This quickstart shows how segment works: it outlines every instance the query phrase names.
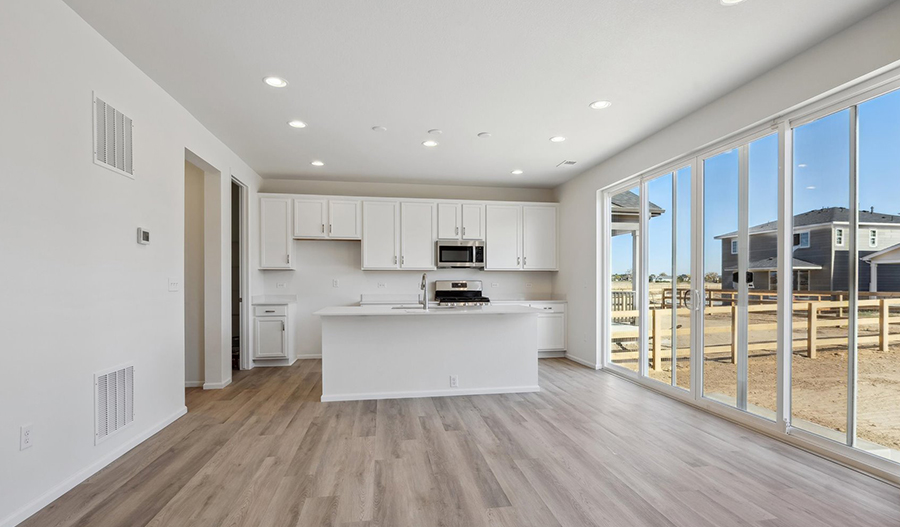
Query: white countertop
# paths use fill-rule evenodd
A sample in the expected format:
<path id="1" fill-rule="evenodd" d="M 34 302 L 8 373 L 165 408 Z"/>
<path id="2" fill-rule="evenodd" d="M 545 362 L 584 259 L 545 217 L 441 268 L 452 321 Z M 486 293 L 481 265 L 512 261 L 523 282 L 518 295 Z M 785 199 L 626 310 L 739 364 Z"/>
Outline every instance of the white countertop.
<path id="1" fill-rule="evenodd" d="M 394 309 L 389 306 L 374 306 L 338 306 L 325 308 L 313 313 L 320 316 L 454 316 L 477 315 L 536 315 L 540 313 L 539 309 L 516 305 L 497 305 L 470 307 L 461 307 L 443 308 L 435 306 L 430 307 L 428 311 L 418 308 L 408 308 Z"/>
<path id="2" fill-rule="evenodd" d="M 297 301 L 297 295 L 259 295 L 257 296 L 253 296 L 251 300 L 252 305 L 286 305 L 298 302 Z"/>

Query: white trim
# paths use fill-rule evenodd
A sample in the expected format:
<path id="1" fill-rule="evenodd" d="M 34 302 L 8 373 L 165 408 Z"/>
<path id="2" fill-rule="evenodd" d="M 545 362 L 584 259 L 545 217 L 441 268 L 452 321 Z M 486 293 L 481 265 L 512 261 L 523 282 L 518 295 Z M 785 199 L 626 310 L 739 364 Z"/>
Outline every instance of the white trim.
<path id="1" fill-rule="evenodd" d="M 867 237 L 868 239 L 868 248 L 874 248 L 878 246 L 878 229 L 868 229 Z M 872 242 L 874 237 L 874 243 Z"/>
<path id="2" fill-rule="evenodd" d="M 565 358 L 567 352 L 563 351 L 538 351 L 538 359 L 561 358 Z"/>
<path id="3" fill-rule="evenodd" d="M 805 249 L 811 247 L 811 235 L 810 230 L 804 230 L 792 233 L 798 235 L 798 244 L 793 246 L 794 249 Z M 803 243 L 803 235 L 806 234 L 807 240 L 805 246 Z"/>
<path id="4" fill-rule="evenodd" d="M 164 419 L 103 456 L 95 462 L 69 477 L 34 500 L 30 502 L 0 521 L 0 527 L 13 527 L 22 522 L 73 488 L 115 461 L 126 453 L 187 413 L 187 407 L 183 406 L 175 412 Z"/>
<path id="5" fill-rule="evenodd" d="M 739 247 L 738 236 L 736 235 L 731 241 L 731 255 L 737 255 L 739 251 L 738 249 Z"/>
<path id="6" fill-rule="evenodd" d="M 296 355 L 295 359 L 298 360 L 317 359 L 321 359 L 323 354 L 319 353 L 317 354 L 302 354 Z"/>
<path id="7" fill-rule="evenodd" d="M 571 361 L 595 370 L 599 370 L 604 368 L 601 363 L 592 364 L 588 361 L 578 357 L 568 352 L 566 352 L 564 356 L 567 359 Z"/>
<path id="8" fill-rule="evenodd" d="M 185 381 L 185 388 L 187 388 L 202 387 L 204 383 L 203 381 Z"/>
<path id="9" fill-rule="evenodd" d="M 228 379 L 222 382 L 216 383 L 204 383 L 202 386 L 204 390 L 221 389 L 226 387 L 231 384 L 233 378 L 229 377 Z"/>
<path id="10" fill-rule="evenodd" d="M 540 386 L 534 385 L 532 386 L 484 388 L 472 389 L 432 390 L 428 391 L 386 392 L 371 393 L 324 395 L 321 398 L 321 402 L 396 399 L 413 398 L 438 397 L 456 396 L 477 395 L 509 394 L 510 393 L 526 393 L 541 392 Z"/>

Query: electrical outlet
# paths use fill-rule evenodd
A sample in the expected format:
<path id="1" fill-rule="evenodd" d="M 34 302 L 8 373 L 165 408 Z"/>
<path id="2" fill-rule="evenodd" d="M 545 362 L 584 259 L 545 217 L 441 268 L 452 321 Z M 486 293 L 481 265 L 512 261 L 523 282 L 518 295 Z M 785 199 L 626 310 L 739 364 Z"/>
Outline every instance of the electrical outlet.
<path id="1" fill-rule="evenodd" d="M 20 450 L 24 450 L 31 447 L 33 444 L 33 424 L 28 424 L 26 425 L 22 425 L 20 429 Z"/>
<path id="2" fill-rule="evenodd" d="M 386 287 L 386 283 L 382 282 L 379 282 L 377 285 L 378 288 L 384 288 Z"/>
<path id="3" fill-rule="evenodd" d="M 499 286 L 500 284 L 498 283 L 491 283 L 491 287 L 494 288 L 500 287 Z"/>
<path id="4" fill-rule="evenodd" d="M 526 288 L 530 288 L 532 287 L 532 283 L 526 283 L 525 286 Z"/>
<path id="5" fill-rule="evenodd" d="M 456 375 L 451 375 L 450 378 L 450 387 L 454 388 L 458 388 L 459 387 L 459 383 L 458 376 Z"/>
<path id="6" fill-rule="evenodd" d="M 337 279 L 333 279 L 332 283 L 332 287 L 334 288 L 338 288 L 339 286 L 339 280 Z"/>
<path id="7" fill-rule="evenodd" d="M 168 291 L 171 292 L 178 292 L 180 289 L 180 280 L 176 278 L 169 278 L 168 281 Z"/>
<path id="8" fill-rule="evenodd" d="M 286 288 L 286 283 L 276 283 L 276 288 L 278 289 L 282 289 Z"/>

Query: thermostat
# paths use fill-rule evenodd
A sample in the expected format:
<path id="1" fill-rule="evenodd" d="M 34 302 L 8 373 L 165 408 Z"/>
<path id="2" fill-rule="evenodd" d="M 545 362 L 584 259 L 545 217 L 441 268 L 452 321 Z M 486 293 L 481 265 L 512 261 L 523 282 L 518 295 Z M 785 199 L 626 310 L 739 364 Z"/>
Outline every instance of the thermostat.
<path id="1" fill-rule="evenodd" d="M 145 245 L 150 243 L 150 232 L 142 228 L 137 228 L 137 240 L 139 244 L 145 244 Z"/>

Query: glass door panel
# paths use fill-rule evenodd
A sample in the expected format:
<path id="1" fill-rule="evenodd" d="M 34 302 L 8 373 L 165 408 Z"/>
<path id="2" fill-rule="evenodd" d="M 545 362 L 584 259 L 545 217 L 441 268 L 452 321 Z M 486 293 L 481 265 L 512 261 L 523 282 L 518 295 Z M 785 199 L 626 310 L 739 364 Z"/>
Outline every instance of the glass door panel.
<path id="1" fill-rule="evenodd" d="M 703 308 L 704 343 L 703 356 L 703 396 L 735 407 L 737 400 L 737 293 L 738 247 L 739 179 L 739 152 L 737 148 L 704 160 L 703 191 L 703 247 L 704 258 L 703 295 L 705 304 Z"/>
<path id="2" fill-rule="evenodd" d="M 834 246 L 835 228 L 846 228 L 850 218 L 850 109 L 817 120 L 794 129 L 793 232 L 794 285 L 793 304 L 793 345 L 791 391 L 792 426 L 846 443 L 848 396 L 848 312 L 851 277 L 848 273 L 850 259 L 848 237 L 842 246 Z"/>
<path id="3" fill-rule="evenodd" d="M 609 253 L 610 273 L 609 282 L 611 286 L 610 362 L 637 372 L 639 368 L 640 354 L 640 308 L 639 303 L 641 288 L 639 267 L 640 261 L 640 188 L 636 186 L 632 189 L 615 194 L 610 197 L 610 249 Z"/>
<path id="4" fill-rule="evenodd" d="M 675 211 L 673 196 L 673 174 L 669 173 L 647 182 L 648 200 L 648 247 L 649 341 L 647 347 L 649 355 L 648 377 L 671 385 L 672 376 L 673 322 L 672 301 L 675 281 L 674 277 L 673 252 L 674 223 Z"/>
<path id="5" fill-rule="evenodd" d="M 856 447 L 877 455 L 900 462 L 900 334 L 900 249 L 900 189 L 900 91 L 895 91 L 859 105 L 858 109 L 859 195 L 859 262 L 858 275 L 860 295 L 858 333 L 856 413 Z"/>
<path id="6" fill-rule="evenodd" d="M 676 224 L 675 255 L 675 267 L 674 299 L 676 336 L 674 341 L 673 360 L 676 366 L 673 370 L 674 385 L 690 391 L 691 383 L 690 355 L 691 351 L 691 329 L 692 297 L 691 293 L 692 231 L 692 172 L 691 167 L 685 167 L 675 172 L 675 220 Z"/>

